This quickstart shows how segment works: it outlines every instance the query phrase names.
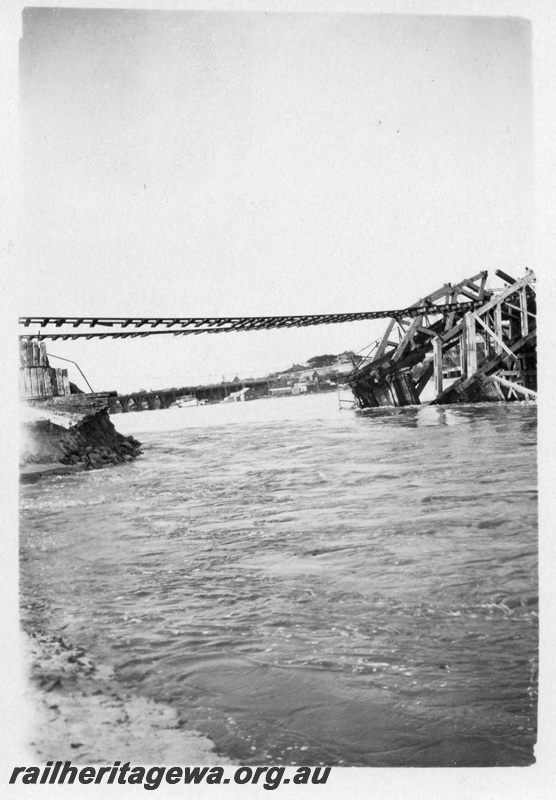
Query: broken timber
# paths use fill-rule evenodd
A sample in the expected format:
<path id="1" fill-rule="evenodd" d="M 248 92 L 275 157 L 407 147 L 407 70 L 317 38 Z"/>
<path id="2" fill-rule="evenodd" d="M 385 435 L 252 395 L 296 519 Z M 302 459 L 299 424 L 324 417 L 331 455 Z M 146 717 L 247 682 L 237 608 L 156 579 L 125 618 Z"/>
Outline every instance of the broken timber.
<path id="1" fill-rule="evenodd" d="M 423 390 L 432 377 L 434 381 L 435 404 L 497 400 L 535 399 L 537 391 L 536 338 L 536 297 L 534 273 L 530 272 L 517 281 L 499 270 L 496 274 L 509 285 L 501 291 L 493 292 L 486 288 L 487 271 L 484 271 L 455 285 L 448 284 L 419 301 L 413 307 L 427 306 L 427 312 L 417 316 L 392 318 L 382 339 L 376 342 L 369 355 L 356 366 L 347 380 L 361 408 L 384 406 L 403 406 L 419 404 Z M 459 303 L 470 300 L 475 304 L 473 310 L 459 309 L 447 314 L 441 310 L 449 303 Z M 445 386 L 446 376 L 457 377 Z"/>

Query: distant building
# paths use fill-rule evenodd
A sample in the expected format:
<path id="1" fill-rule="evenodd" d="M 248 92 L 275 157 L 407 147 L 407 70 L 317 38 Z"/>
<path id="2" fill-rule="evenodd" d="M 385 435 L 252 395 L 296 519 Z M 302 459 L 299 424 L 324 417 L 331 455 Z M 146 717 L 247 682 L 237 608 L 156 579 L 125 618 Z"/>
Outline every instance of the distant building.
<path id="1" fill-rule="evenodd" d="M 249 387 L 247 387 L 232 393 L 220 402 L 225 403 L 242 402 L 246 400 L 246 395 L 251 391 Z"/>

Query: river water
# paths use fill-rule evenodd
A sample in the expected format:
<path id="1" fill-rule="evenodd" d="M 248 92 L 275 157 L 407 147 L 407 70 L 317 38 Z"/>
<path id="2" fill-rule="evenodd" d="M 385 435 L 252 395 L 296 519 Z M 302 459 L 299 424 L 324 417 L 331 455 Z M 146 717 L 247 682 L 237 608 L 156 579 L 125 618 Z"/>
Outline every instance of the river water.
<path id="1" fill-rule="evenodd" d="M 321 764 L 355 766 L 525 765 L 532 762 L 536 735 L 537 577 L 536 407 L 524 403 L 373 410 L 366 414 L 339 409 L 336 395 L 327 394 L 113 416 L 118 431 L 135 434 L 144 444 L 144 455 L 131 464 L 44 480 L 21 489 L 21 593 L 24 609 L 110 665 L 125 685 L 176 708 L 184 725 L 212 736 L 219 752 L 245 764 Z"/>

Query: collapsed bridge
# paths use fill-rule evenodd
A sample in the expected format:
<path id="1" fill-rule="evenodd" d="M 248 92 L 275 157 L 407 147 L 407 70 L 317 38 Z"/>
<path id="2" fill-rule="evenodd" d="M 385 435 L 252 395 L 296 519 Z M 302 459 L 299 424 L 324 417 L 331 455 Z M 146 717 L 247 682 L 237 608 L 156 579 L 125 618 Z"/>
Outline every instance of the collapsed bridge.
<path id="1" fill-rule="evenodd" d="M 43 352 L 45 340 L 113 339 L 166 335 L 178 336 L 275 329 L 382 319 L 389 319 L 386 331 L 365 356 L 354 359 L 354 368 L 347 380 L 360 407 L 419 405 L 426 385 L 434 378 L 434 402 L 438 404 L 487 400 L 535 399 L 537 394 L 536 307 L 535 274 L 529 270 L 519 281 L 500 271 L 495 272 L 507 285 L 496 292 L 487 287 L 487 271 L 483 271 L 454 285 L 447 284 L 404 309 L 336 314 L 242 317 L 67 317 L 33 316 L 21 317 L 19 322 L 26 330 L 20 337 L 22 347 L 25 394 L 64 394 L 68 393 L 67 371 L 51 369 Z M 42 370 L 49 385 L 62 384 L 48 392 L 27 387 L 25 381 L 35 379 L 37 370 Z"/>
<path id="2" fill-rule="evenodd" d="M 522 279 L 516 280 L 499 270 L 495 273 L 508 285 L 498 293 L 487 289 L 487 271 L 483 271 L 454 285 L 448 284 L 417 302 L 413 308 L 428 308 L 424 313 L 392 317 L 383 336 L 354 368 L 348 382 L 361 408 L 384 406 L 402 406 L 419 404 L 424 387 L 434 378 L 435 404 L 497 400 L 535 399 L 537 393 L 536 325 L 536 303 L 535 274 L 529 270 Z M 450 304 L 460 304 L 460 308 L 446 314 L 445 309 Z M 462 308 L 464 301 L 473 302 L 473 309 Z"/>

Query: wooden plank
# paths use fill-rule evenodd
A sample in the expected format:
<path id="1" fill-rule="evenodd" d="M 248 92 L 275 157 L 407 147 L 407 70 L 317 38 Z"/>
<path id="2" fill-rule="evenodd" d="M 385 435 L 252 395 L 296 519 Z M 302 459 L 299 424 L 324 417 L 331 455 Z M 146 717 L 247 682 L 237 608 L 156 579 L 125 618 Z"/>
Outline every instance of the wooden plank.
<path id="1" fill-rule="evenodd" d="M 41 366 L 48 367 L 49 363 L 46 348 L 46 342 L 39 342 L 39 348 L 38 365 Z"/>
<path id="2" fill-rule="evenodd" d="M 20 341 L 20 367 L 25 369 L 28 365 L 29 359 L 29 355 L 31 343 L 28 341 Z"/>
<path id="3" fill-rule="evenodd" d="M 36 396 L 37 389 L 36 385 L 36 381 L 33 380 L 34 370 L 30 368 L 27 373 L 28 377 L 28 391 L 30 397 Z"/>
<path id="4" fill-rule="evenodd" d="M 67 369 L 56 368 L 52 373 L 53 383 L 53 388 L 58 396 L 63 396 L 70 393 L 66 391 L 66 383 L 68 384 L 67 388 L 69 388 L 69 382 L 67 379 Z"/>
<path id="5" fill-rule="evenodd" d="M 524 286 L 520 292 L 519 296 L 521 317 L 521 329 L 522 335 L 527 335 L 529 330 L 528 325 L 527 303 L 526 290 Z"/>
<path id="6" fill-rule="evenodd" d="M 63 390 L 62 395 L 69 395 L 71 392 L 69 378 L 67 369 L 62 369 L 60 370 L 62 377 L 62 386 Z"/>
<path id="7" fill-rule="evenodd" d="M 494 316 L 496 351 L 498 353 L 500 353 L 502 349 L 501 344 L 503 342 L 502 315 L 502 307 L 499 303 L 494 309 Z"/>
<path id="8" fill-rule="evenodd" d="M 28 372 L 29 382 L 29 397 L 38 397 L 38 386 L 36 378 L 36 372 L 34 368 L 29 368 Z"/>
<path id="9" fill-rule="evenodd" d="M 44 367 L 41 368 L 42 376 L 42 382 L 41 389 L 43 397 L 48 397 L 53 396 L 54 393 L 52 383 L 52 379 L 51 372 L 50 368 Z"/>
<path id="10" fill-rule="evenodd" d="M 24 397 L 30 397 L 32 389 L 31 382 L 30 373 L 28 368 L 23 368 L 24 388 Z"/>

